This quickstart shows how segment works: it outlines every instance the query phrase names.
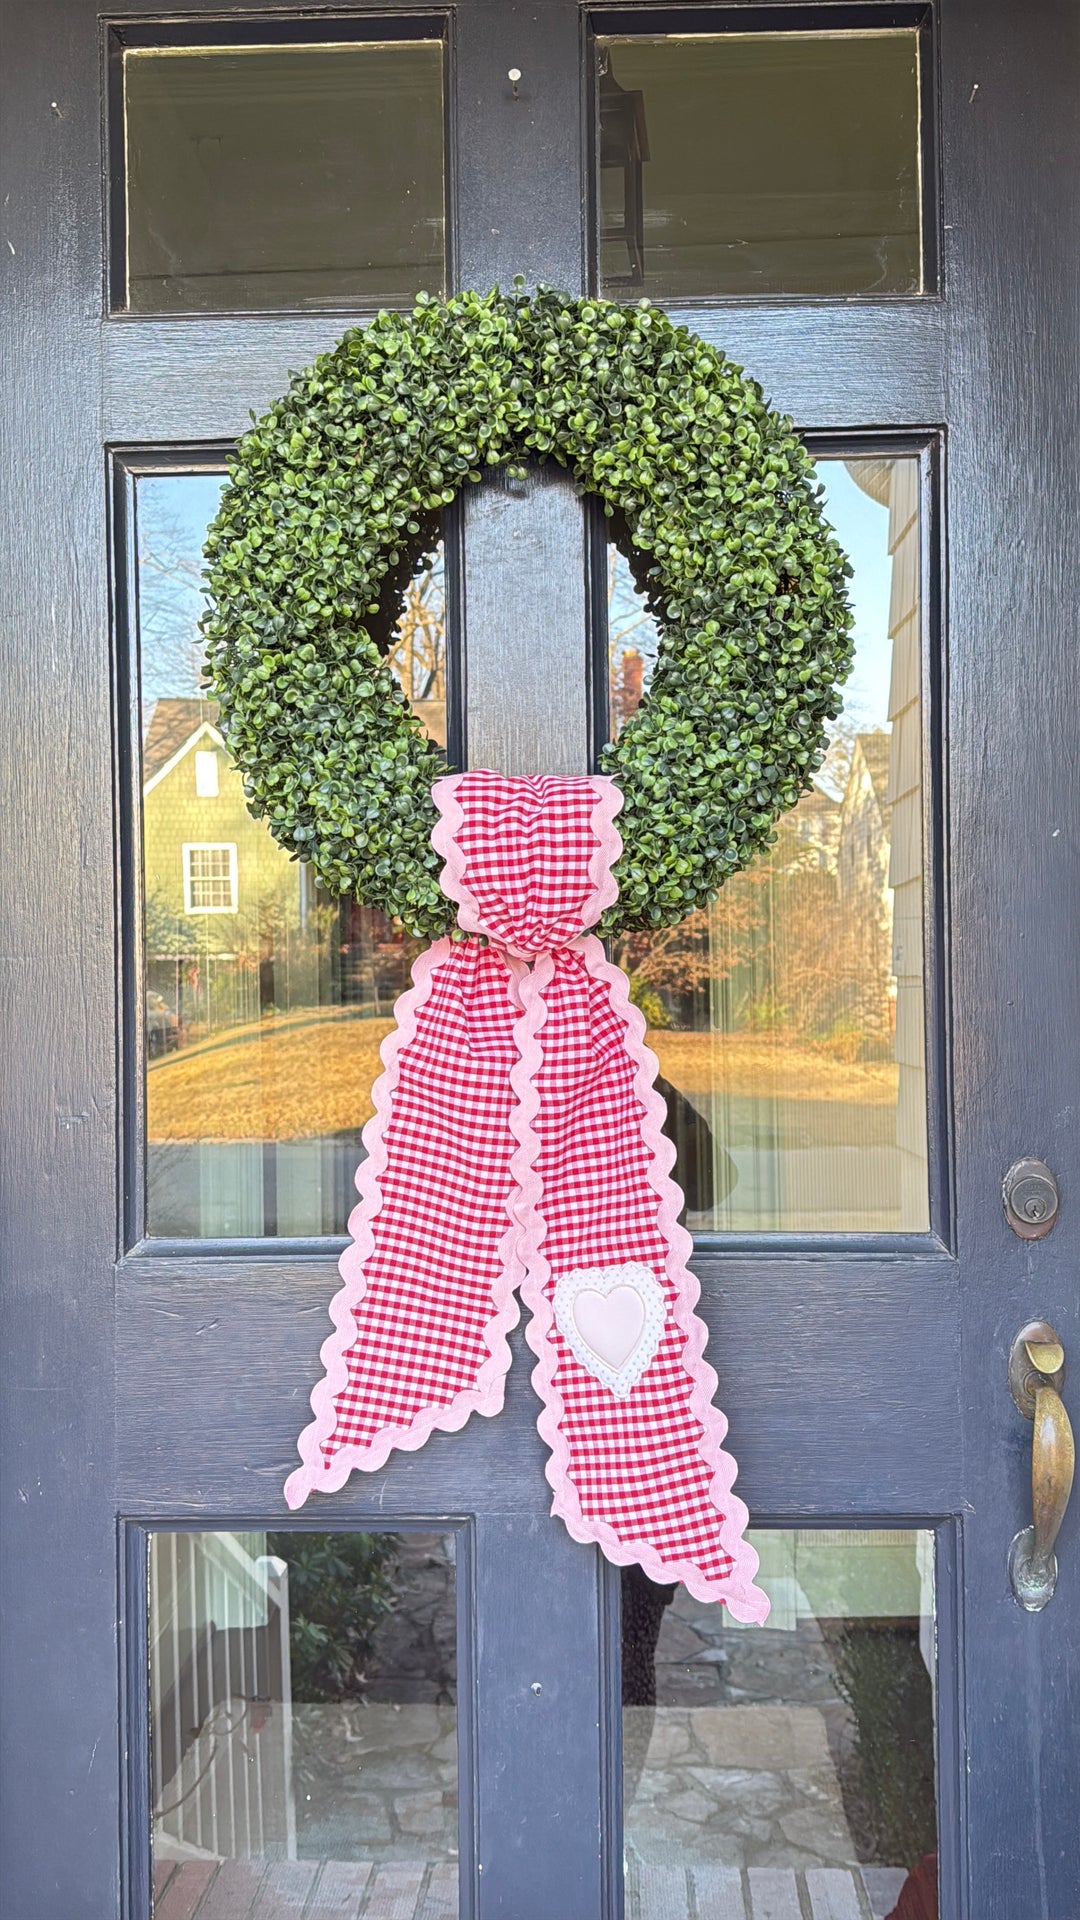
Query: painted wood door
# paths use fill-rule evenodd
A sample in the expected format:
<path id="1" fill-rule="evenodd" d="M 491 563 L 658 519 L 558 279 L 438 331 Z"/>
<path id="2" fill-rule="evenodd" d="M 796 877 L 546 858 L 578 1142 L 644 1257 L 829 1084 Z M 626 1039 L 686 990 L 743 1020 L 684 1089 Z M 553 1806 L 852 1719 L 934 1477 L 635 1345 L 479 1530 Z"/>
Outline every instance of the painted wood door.
<path id="1" fill-rule="evenodd" d="M 1032 1431 L 1010 1399 L 1006 1365 L 1018 1329 L 1043 1317 L 1078 1355 L 1075 665 L 1077 23 L 1066 0 L 1021 13 L 997 0 L 915 5 L 581 9 L 571 0 L 466 0 L 442 10 L 113 6 L 104 24 L 88 0 L 8 0 L 4 83 L 7 435 L 5 861 L 3 1857 L 5 1909 L 20 1920 L 143 1915 L 189 1913 L 378 1913 L 516 1920 L 888 1914 L 898 1899 L 948 1920 L 1076 1920 L 1080 1549 L 1074 1509 L 1060 1533 L 1060 1591 L 1042 1613 L 1023 1612 L 1009 1591 L 1008 1543 L 1029 1518 Z M 300 1531 L 432 1540 L 455 1573 L 458 1831 L 442 1856 L 302 1849 L 294 1749 L 289 1818 L 257 1844 L 250 1813 L 181 1833 L 156 1797 L 170 1727 L 198 1797 L 204 1752 L 182 1733 L 198 1684 L 251 1654 L 245 1764 L 286 1767 L 272 1708 L 285 1706 L 287 1522 L 282 1496 L 334 1286 L 336 1169 L 357 1148 L 340 1116 L 305 1161 L 303 1128 L 252 1158 L 233 1121 L 154 1129 L 155 1101 L 218 1042 L 214 1009 L 238 992 L 261 1036 L 285 1015 L 280 924 L 249 930 L 243 955 L 190 933 L 195 915 L 236 914 L 246 827 L 204 825 L 230 774 L 196 688 L 152 678 L 155 546 L 140 535 L 178 499 L 169 590 L 189 593 L 193 484 L 209 487 L 246 419 L 378 297 L 394 305 L 416 264 L 454 286 L 527 281 L 656 297 L 749 370 L 809 436 L 865 586 L 865 701 L 783 860 L 701 928 L 691 956 L 629 955 L 670 1087 L 714 1358 L 781 1631 L 830 1667 L 831 1696 L 786 1695 L 771 1656 L 621 1582 L 552 1520 L 521 1344 L 501 1417 L 432 1442 L 321 1504 Z M 485 483 L 443 522 L 443 718 L 451 754 L 510 771 L 584 771 L 648 674 L 649 630 L 601 527 L 558 477 Z M 320 59 L 431 48 L 442 140 L 424 162 L 415 99 L 410 180 L 436 194 L 391 291 L 318 258 L 303 284 L 237 246 L 187 274 L 134 194 L 173 196 L 186 245 L 209 245 L 191 213 L 237 127 L 276 165 L 229 58 L 315 45 Z M 931 1763 L 928 1862 L 874 1855 L 873 1766 L 889 1739 L 880 1657 L 899 1618 L 915 1642 L 936 1727 L 910 1765 Z M 149 1605 L 180 1594 L 194 1540 L 204 1589 L 241 1597 L 206 1657 L 165 1690 Z M 309 899 L 341 1008 L 379 1009 L 401 951 Z M 1052 1233 L 1028 1240 L 1004 1222 L 1001 1179 L 1025 1155 L 1049 1164 L 1063 1196 Z M 224 124 L 184 121 L 185 48 L 223 63 Z M 308 208 L 330 205 L 387 91 L 366 76 L 343 149 Z M 848 1853 L 821 1838 L 833 1738 L 863 1772 L 836 1815 Z M 190 1146 L 221 1145 L 233 1156 L 201 1162 L 199 1212 L 169 1215 Z M 161 910 L 192 937 L 160 940 L 152 881 L 158 856 L 183 896 Z M 817 151 L 823 126 L 830 154 L 874 150 L 855 195 Z M 806 180 L 770 172 L 785 113 Z M 192 775 L 183 818 L 161 805 L 180 760 Z M 721 1806 L 738 1799 L 745 1825 L 727 1852 Z M 227 1105 L 236 1062 L 199 1084 Z M 837 68 L 849 44 L 885 67 Z"/>

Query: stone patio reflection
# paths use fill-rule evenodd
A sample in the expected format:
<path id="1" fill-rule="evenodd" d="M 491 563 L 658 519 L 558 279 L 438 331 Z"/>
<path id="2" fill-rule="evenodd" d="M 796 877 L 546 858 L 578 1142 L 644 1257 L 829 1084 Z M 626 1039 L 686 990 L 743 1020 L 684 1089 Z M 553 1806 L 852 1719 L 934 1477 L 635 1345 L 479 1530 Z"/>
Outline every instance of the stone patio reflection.
<path id="1" fill-rule="evenodd" d="M 381 1863 L 397 1861 L 456 1861 L 458 1853 L 456 1714 L 454 1707 L 431 1704 L 396 1705 L 375 1702 L 332 1705 L 296 1704 L 293 1709 L 293 1757 L 298 1857 Z"/>
<path id="2" fill-rule="evenodd" d="M 624 1747 L 627 1770 L 637 1781 L 625 1815 L 626 1856 L 645 1865 L 685 1864 L 688 1858 L 713 1865 L 794 1867 L 854 1864 L 856 1859 L 821 1713 L 813 1707 L 627 1708 L 624 1713 Z"/>
<path id="3" fill-rule="evenodd" d="M 852 1715 L 839 1693 L 827 1645 L 815 1620 L 802 1619 L 794 1632 L 734 1627 L 723 1609 L 696 1601 L 682 1588 L 664 1615 L 656 1651 L 657 1708 L 626 1706 L 623 1717 L 626 1857 L 642 1865 L 704 1864 L 793 1868 L 854 1865 L 859 1857 L 844 1811 L 837 1764 L 853 1738 Z"/>

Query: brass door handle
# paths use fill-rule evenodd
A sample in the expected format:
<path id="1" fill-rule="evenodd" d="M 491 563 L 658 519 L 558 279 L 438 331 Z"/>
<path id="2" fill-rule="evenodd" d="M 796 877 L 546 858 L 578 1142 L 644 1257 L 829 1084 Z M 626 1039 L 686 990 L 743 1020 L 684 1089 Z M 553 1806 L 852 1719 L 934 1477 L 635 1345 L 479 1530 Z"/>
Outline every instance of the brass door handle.
<path id="1" fill-rule="evenodd" d="M 1065 1374 L 1065 1353 L 1054 1329 L 1044 1322 L 1033 1322 L 1024 1327 L 1013 1342 L 1009 1364 L 1009 1381 L 1014 1400 L 1022 1415 L 1033 1421 L 1032 1480 L 1033 1524 L 1021 1530 L 1012 1541 L 1009 1557 L 1009 1572 L 1013 1593 L 1020 1606 L 1030 1612 L 1040 1611 L 1054 1595 L 1058 1570 L 1054 1548 L 1071 1493 L 1075 1463 L 1075 1446 L 1071 1424 L 1061 1397 Z"/>

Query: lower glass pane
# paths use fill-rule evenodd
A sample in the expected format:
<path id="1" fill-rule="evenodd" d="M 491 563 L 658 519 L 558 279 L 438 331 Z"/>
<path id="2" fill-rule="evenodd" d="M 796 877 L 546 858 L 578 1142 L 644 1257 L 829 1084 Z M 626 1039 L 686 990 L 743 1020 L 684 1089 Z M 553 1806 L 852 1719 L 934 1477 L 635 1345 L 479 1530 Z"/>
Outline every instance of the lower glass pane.
<path id="1" fill-rule="evenodd" d="M 293 1913 L 317 1920 L 406 1915 L 412 1920 L 454 1920 L 458 1912 L 455 1535 L 439 1533 L 155 1533 L 150 1544 L 150 1670 L 154 1920 L 262 1920 Z"/>
<path id="2" fill-rule="evenodd" d="M 773 1608 L 765 1627 L 739 1627 L 721 1606 L 696 1602 L 683 1588 L 656 1586 L 634 1567 L 622 1574 L 624 1821 L 627 1920 L 802 1920 L 809 1915 L 849 1920 L 933 1920 L 937 1913 L 935 1775 L 933 1534 L 926 1530 L 880 1531 L 764 1530 L 752 1534 Z"/>

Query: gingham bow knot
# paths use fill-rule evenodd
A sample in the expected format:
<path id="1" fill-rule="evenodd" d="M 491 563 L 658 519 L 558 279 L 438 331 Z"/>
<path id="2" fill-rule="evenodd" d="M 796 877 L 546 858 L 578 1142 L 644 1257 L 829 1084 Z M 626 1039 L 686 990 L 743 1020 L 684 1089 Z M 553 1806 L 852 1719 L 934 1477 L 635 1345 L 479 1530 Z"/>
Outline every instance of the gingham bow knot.
<path id="1" fill-rule="evenodd" d="M 416 1450 L 435 1429 L 458 1430 L 471 1413 L 497 1414 L 511 1357 L 507 1336 L 525 1303 L 554 1510 L 577 1541 L 597 1543 L 616 1564 L 638 1563 L 658 1582 L 682 1581 L 697 1598 L 723 1600 L 737 1619 L 761 1621 L 769 1604 L 754 1582 L 758 1557 L 743 1536 L 747 1509 L 731 1490 L 736 1465 L 722 1447 L 727 1421 L 712 1403 L 717 1381 L 703 1354 L 708 1332 L 694 1311 L 700 1289 L 685 1264 L 693 1246 L 679 1219 L 682 1204 L 642 1014 L 630 1004 L 628 981 L 591 930 L 618 893 L 611 869 L 622 847 L 614 822 L 622 797 L 604 778 L 519 778 L 477 772 L 439 780 L 434 844 L 446 861 L 440 884 L 456 905 L 462 938 L 438 940 L 417 962 L 383 1052 L 347 1248 L 319 1385 L 285 1497 L 295 1508 L 313 1488 L 340 1489 L 352 1468 L 379 1469 L 393 1449 Z"/>

